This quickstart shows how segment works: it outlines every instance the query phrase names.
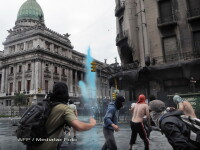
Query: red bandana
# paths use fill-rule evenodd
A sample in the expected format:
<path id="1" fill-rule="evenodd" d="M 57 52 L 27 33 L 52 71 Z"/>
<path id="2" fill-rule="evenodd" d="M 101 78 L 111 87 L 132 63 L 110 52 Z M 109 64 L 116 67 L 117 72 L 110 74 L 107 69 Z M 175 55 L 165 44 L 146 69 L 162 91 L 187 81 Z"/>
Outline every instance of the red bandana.
<path id="1" fill-rule="evenodd" d="M 139 95 L 137 104 L 146 104 L 145 99 L 146 101 L 146 97 L 142 94 L 140 95 Z"/>

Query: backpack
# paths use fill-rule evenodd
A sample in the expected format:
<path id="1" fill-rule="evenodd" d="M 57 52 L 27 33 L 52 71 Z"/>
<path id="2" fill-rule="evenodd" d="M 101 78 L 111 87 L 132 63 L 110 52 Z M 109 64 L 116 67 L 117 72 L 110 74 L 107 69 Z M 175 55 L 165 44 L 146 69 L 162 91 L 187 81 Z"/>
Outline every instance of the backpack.
<path id="1" fill-rule="evenodd" d="M 196 142 L 200 144 L 200 119 L 196 118 L 191 118 L 191 116 L 182 115 L 180 116 L 182 121 L 187 125 L 190 130 L 190 140 Z"/>
<path id="2" fill-rule="evenodd" d="M 37 104 L 32 106 L 28 109 L 25 112 L 20 119 L 18 127 L 16 131 L 16 135 L 19 141 L 21 141 L 23 144 L 31 146 L 38 146 L 45 142 L 45 140 L 36 140 L 39 139 L 46 139 L 54 133 L 61 127 L 65 125 L 64 124 L 58 127 L 50 133 L 48 134 L 46 129 L 45 126 L 47 120 L 49 115 L 50 115 L 52 108 L 56 105 L 61 103 L 53 103 L 48 99 L 44 99 L 43 101 Z"/>

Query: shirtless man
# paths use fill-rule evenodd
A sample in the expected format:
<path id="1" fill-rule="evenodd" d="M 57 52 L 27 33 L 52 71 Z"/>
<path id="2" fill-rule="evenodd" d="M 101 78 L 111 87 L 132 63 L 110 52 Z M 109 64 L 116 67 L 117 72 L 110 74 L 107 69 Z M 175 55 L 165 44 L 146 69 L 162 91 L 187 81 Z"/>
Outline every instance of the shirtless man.
<path id="1" fill-rule="evenodd" d="M 148 125 L 150 125 L 150 121 L 149 108 L 147 104 L 145 102 L 146 99 L 144 95 L 142 94 L 140 95 L 139 96 L 138 101 L 132 109 L 133 115 L 131 123 L 131 128 L 132 132 L 130 141 L 130 145 L 129 150 L 132 150 L 132 147 L 135 142 L 137 137 L 137 133 L 139 133 L 140 138 L 144 141 L 145 149 L 145 150 L 149 150 L 149 140 L 147 136 L 147 134 L 144 128 L 143 121 L 143 117 L 145 116 L 147 117 Z"/>
<path id="2" fill-rule="evenodd" d="M 186 116 L 191 116 L 193 118 L 197 118 L 195 114 L 195 112 L 191 104 L 187 101 L 183 99 L 178 95 L 175 95 L 173 98 L 174 104 L 175 102 L 178 106 L 178 109 L 183 111 Z"/>

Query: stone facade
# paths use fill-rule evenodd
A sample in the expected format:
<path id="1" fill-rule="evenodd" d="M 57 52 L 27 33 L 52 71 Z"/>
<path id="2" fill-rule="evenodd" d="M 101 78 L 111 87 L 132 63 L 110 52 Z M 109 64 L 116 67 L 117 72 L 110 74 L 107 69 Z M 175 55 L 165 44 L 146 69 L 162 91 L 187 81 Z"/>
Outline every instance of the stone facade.
<path id="1" fill-rule="evenodd" d="M 195 92 L 200 91 L 200 70 L 198 69 L 200 66 L 200 18 L 200 2 L 195 0 L 181 0 L 183 1 L 173 0 L 116 0 L 116 6 L 115 13 L 117 28 L 117 32 L 116 43 L 122 64 L 121 68 L 115 74 L 118 79 L 121 89 L 125 89 L 129 92 L 130 100 L 135 99 L 138 94 L 143 93 L 147 96 L 153 94 L 157 96 L 171 93 L 173 94 L 179 92 L 187 92 L 191 91 L 190 87 L 190 78 L 194 77 L 197 82 L 195 85 L 196 89 Z"/>

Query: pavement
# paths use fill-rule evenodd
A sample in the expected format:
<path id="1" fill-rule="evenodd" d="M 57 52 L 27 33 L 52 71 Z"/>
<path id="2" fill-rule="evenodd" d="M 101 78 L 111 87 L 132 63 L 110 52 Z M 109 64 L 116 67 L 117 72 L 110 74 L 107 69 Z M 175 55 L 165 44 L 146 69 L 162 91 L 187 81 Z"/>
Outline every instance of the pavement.
<path id="1" fill-rule="evenodd" d="M 82 132 L 77 132 L 77 143 L 76 141 L 68 142 L 68 138 L 66 134 L 65 140 L 62 145 L 61 150 L 100 150 L 103 145 L 105 141 L 102 130 L 102 126 L 100 122 L 92 129 L 88 131 Z M 16 126 L 12 126 L 12 121 L 9 119 L 0 119 L 0 150 L 24 150 L 26 149 L 24 145 L 20 142 L 19 142 L 14 133 L 15 129 L 16 131 Z M 129 124 L 125 123 L 123 123 L 119 124 L 120 128 L 120 132 L 115 132 L 115 137 L 118 148 L 118 150 L 128 150 L 129 142 L 131 134 L 131 130 Z M 173 150 L 164 135 L 157 131 L 153 131 L 151 132 L 150 141 L 150 149 L 153 150 Z M 144 145 L 142 140 L 141 140 L 139 136 L 138 137 L 136 143 L 133 147 L 133 150 L 142 150 L 144 149 Z"/>

